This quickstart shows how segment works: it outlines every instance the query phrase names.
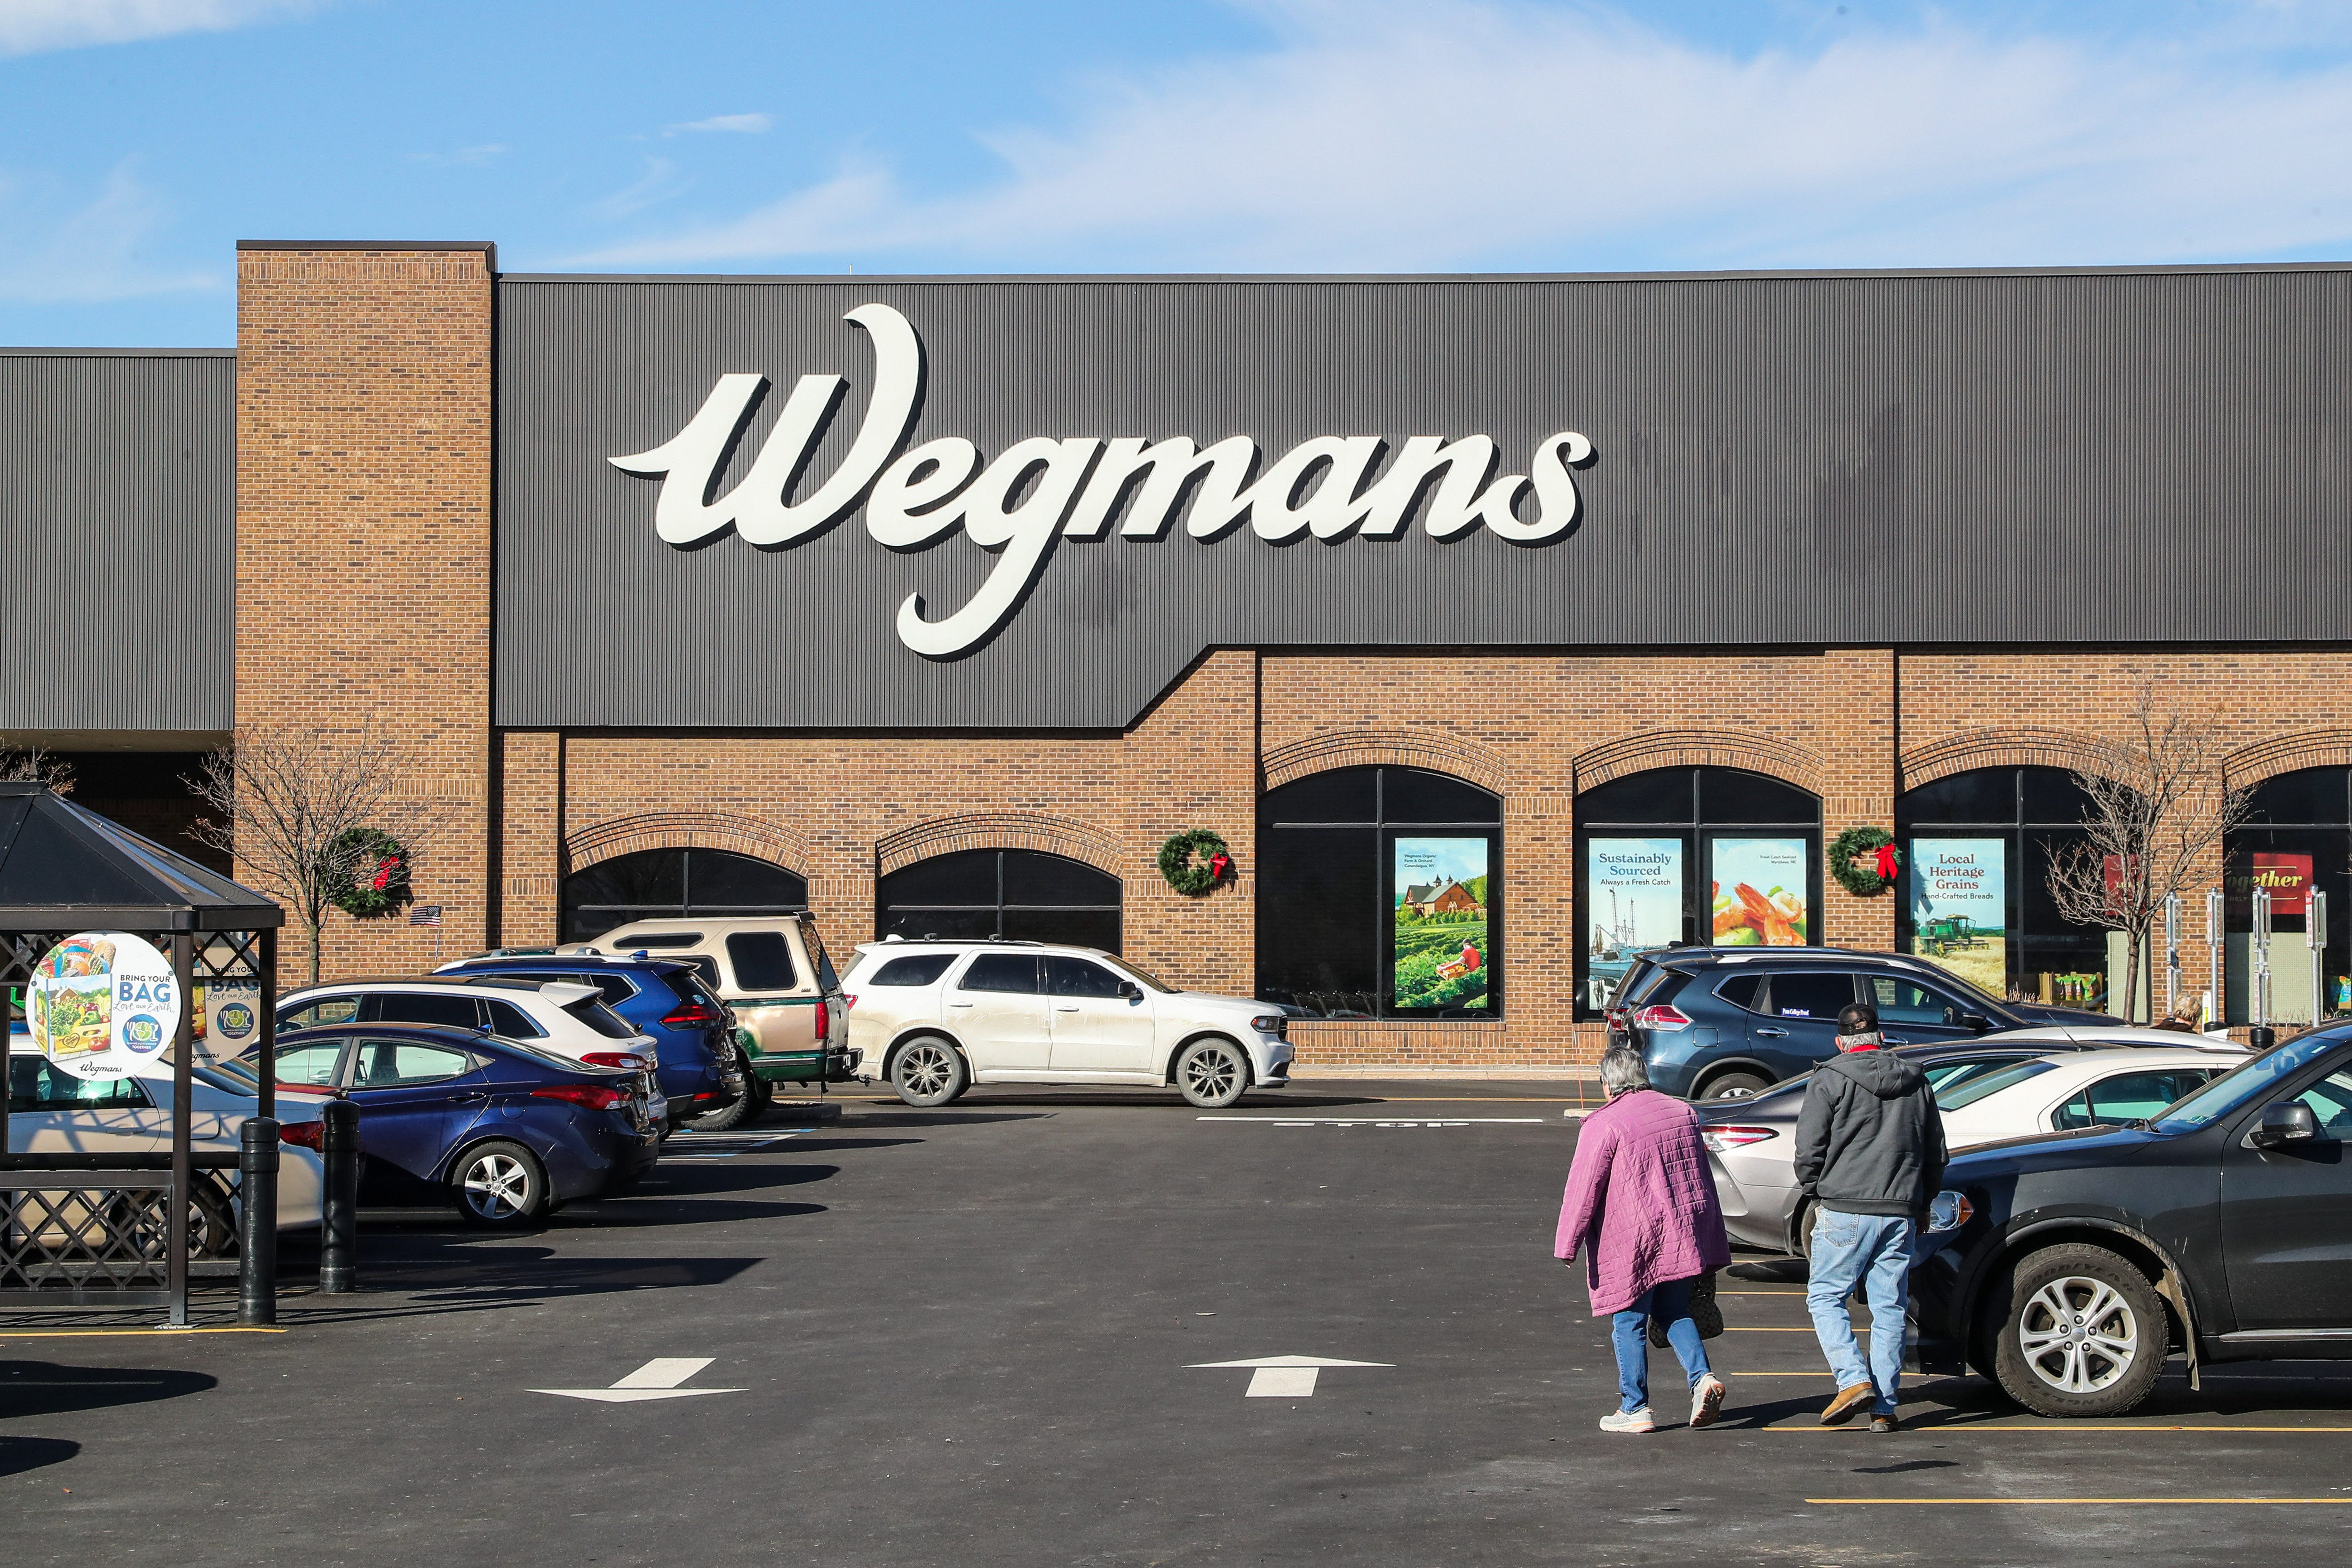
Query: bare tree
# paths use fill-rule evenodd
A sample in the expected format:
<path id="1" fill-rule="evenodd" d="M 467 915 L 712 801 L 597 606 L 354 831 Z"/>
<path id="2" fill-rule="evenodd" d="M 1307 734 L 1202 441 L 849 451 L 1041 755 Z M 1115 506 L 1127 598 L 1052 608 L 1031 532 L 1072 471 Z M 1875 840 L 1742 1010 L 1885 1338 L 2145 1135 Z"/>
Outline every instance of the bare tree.
<path id="1" fill-rule="evenodd" d="M 75 782 L 75 772 L 71 765 L 57 756 L 36 748 L 21 752 L 0 748 L 0 782 L 29 782 L 43 784 L 61 795 L 71 795 Z"/>
<path id="2" fill-rule="evenodd" d="M 232 855 L 245 876 L 288 904 L 304 924 L 310 942 L 310 984 L 320 982 L 323 918 L 336 893 L 371 857 L 366 847 L 352 842 L 354 830 L 372 827 L 402 841 L 416 857 L 442 822 L 442 814 L 427 797 L 396 793 L 407 771 L 394 742 L 371 722 L 357 733 L 332 732 L 317 728 L 239 731 L 234 749 L 207 754 L 198 773 L 185 781 L 215 816 L 200 818 L 189 831 L 199 843 Z"/>
<path id="3" fill-rule="evenodd" d="M 2129 1022 L 2135 1017 L 2142 957 L 2168 898 L 2188 893 L 2195 875 L 2247 811 L 2248 791 L 2228 789 L 2222 773 L 2223 747 L 2219 712 L 2192 716 L 2159 710 L 2152 679 L 2137 683 L 2125 738 L 2098 747 L 2091 770 L 2073 773 L 2090 802 L 2084 839 L 2054 854 L 2046 884 L 2061 917 L 2073 924 L 2120 931 L 2126 941 L 2122 1008 L 2108 1007 Z"/>

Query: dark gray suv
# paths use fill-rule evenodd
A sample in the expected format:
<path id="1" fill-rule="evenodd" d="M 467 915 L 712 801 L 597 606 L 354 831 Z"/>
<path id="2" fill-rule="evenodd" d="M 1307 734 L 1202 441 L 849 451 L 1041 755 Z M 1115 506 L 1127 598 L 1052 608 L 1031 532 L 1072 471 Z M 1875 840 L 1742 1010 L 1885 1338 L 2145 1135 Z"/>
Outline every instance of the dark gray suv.
<path id="1" fill-rule="evenodd" d="M 2115 1025 L 2116 1019 L 2085 1010 L 1996 1000 L 1931 964 L 1905 955 L 1822 948 L 1783 949 L 1684 947 L 1649 951 L 1637 957 L 1607 1007 L 1611 1039 L 1628 1039 L 1644 1053 L 1654 1087 L 1687 1099 L 1745 1099 L 1833 1055 L 1838 1011 L 1857 1001 L 1874 1004 L 1889 1043 L 1917 1045 L 1964 1040 L 1994 1031 L 2053 1025 Z"/>

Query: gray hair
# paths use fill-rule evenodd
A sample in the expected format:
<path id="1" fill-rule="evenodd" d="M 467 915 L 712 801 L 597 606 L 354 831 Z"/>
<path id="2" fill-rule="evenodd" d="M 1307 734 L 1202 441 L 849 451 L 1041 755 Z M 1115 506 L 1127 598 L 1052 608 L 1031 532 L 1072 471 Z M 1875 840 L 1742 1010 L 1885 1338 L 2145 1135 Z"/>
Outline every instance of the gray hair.
<path id="1" fill-rule="evenodd" d="M 1604 1093 L 1612 1100 L 1628 1092 L 1651 1087 L 1643 1053 L 1629 1046 L 1614 1046 L 1605 1051 L 1600 1062 L 1600 1079 Z"/>

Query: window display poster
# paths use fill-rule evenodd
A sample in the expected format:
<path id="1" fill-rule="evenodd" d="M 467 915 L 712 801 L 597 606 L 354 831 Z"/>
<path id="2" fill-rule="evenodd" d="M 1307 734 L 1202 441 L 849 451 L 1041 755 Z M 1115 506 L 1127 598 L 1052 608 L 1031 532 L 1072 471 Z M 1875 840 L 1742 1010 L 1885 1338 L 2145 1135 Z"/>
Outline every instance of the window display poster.
<path id="1" fill-rule="evenodd" d="M 1400 837 L 1394 843 L 1392 941 L 1392 1005 L 1401 1008 L 1483 1009 L 1491 1006 L 1488 841 L 1484 837 Z"/>
<path id="2" fill-rule="evenodd" d="M 1806 905 L 1811 856 L 1809 840 L 1798 837 L 1717 837 L 1711 844 L 1712 915 L 1711 941 L 1720 946 L 1806 945 L 1810 914 Z"/>
<path id="3" fill-rule="evenodd" d="M 1679 837 L 1633 838 L 1595 837 L 1587 841 L 1584 888 L 1588 1005 L 1600 1010 L 1638 952 L 1681 940 L 1684 934 L 1685 844 Z"/>
<path id="4" fill-rule="evenodd" d="M 1997 997 L 2007 994 L 2006 940 L 2006 839 L 1996 837 L 1966 838 L 1913 837 L 1909 849 L 1909 879 L 1912 922 L 1910 950 Z"/>

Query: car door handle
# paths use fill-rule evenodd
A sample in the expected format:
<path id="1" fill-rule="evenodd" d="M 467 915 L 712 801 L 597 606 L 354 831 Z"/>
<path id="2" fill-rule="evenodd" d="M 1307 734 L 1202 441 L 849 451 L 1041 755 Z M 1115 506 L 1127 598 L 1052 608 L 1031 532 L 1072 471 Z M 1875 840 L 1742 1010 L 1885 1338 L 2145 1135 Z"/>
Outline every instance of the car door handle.
<path id="1" fill-rule="evenodd" d="M 1787 1028 L 1772 1027 L 1758 1027 L 1754 1032 L 1758 1037 L 1777 1038 L 1789 1037 L 1790 1032 Z"/>
<path id="2" fill-rule="evenodd" d="M 1077 1005 L 1055 1005 L 1054 1010 L 1057 1012 L 1067 1013 L 1075 1013 L 1082 1010 Z"/>
<path id="3" fill-rule="evenodd" d="M 1912 1043 L 1907 1037 L 1886 1036 L 1884 1039 L 1884 1043 L 1890 1046 L 1906 1046 Z"/>
<path id="4" fill-rule="evenodd" d="M 974 1004 L 965 1001 L 950 1001 L 949 1005 L 954 1008 L 970 1008 Z"/>

